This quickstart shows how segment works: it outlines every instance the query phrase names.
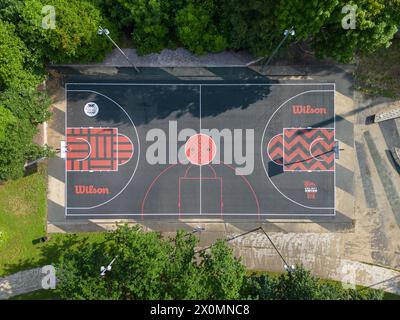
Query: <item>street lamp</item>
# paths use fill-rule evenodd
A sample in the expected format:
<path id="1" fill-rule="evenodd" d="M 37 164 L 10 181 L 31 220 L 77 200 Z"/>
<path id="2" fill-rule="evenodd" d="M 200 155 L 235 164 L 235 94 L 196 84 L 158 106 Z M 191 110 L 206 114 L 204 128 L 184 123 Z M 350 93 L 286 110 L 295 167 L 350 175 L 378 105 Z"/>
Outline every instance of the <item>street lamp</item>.
<path id="1" fill-rule="evenodd" d="M 264 71 L 266 66 L 268 66 L 270 62 L 275 55 L 286 40 L 289 36 L 294 36 L 295 34 L 294 26 L 289 29 L 286 29 L 283 34 L 284 36 L 284 37 L 275 49 L 268 59 L 266 63 L 262 65 L 261 70 L 262 73 Z"/>
<path id="2" fill-rule="evenodd" d="M 110 34 L 109 30 L 100 26 L 98 29 L 98 35 L 105 35 L 112 43 L 120 52 L 126 59 L 129 63 L 130 64 L 133 66 L 137 73 L 141 72 L 140 71 L 130 60 L 122 50 L 114 41 L 110 36 Z"/>
<path id="3" fill-rule="evenodd" d="M 192 233 L 198 233 L 196 232 L 202 233 L 200 232 L 205 231 L 205 228 L 200 226 L 196 226 L 192 231 Z"/>
<path id="4" fill-rule="evenodd" d="M 284 269 L 288 272 L 296 271 L 295 270 L 295 266 L 293 265 L 289 266 L 285 264 L 284 265 Z"/>
<path id="5" fill-rule="evenodd" d="M 116 256 L 108 265 L 107 267 L 101 266 L 100 271 L 101 271 L 100 276 L 105 276 L 105 275 L 107 271 L 111 271 L 112 267 L 112 265 L 116 259 Z"/>

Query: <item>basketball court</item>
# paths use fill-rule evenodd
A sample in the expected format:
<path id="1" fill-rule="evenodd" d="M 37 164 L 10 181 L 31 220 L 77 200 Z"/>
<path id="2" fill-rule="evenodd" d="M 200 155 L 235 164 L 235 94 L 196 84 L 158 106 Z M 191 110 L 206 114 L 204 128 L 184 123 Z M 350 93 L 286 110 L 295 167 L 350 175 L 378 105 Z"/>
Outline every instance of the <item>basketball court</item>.
<path id="1" fill-rule="evenodd" d="M 67 83 L 65 87 L 67 102 L 62 156 L 65 160 L 66 207 L 65 212 L 67 217 L 113 218 L 117 217 L 156 218 L 201 218 L 205 217 L 256 219 L 264 217 L 276 217 L 335 216 L 335 185 L 336 181 L 335 162 L 338 156 L 338 146 L 335 137 L 335 84 L 320 82 L 227 82 L 211 81 L 103 83 Z"/>

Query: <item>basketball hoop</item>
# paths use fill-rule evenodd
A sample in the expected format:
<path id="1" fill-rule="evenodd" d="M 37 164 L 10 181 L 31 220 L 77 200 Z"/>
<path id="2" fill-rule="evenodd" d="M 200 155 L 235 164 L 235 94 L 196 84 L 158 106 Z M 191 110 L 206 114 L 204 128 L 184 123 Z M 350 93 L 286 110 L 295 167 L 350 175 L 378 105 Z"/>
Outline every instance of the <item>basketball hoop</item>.
<path id="1" fill-rule="evenodd" d="M 60 156 L 63 160 L 64 159 L 66 158 L 66 154 L 69 150 L 68 149 L 68 145 L 67 147 L 66 141 L 61 141 L 60 144 Z"/>

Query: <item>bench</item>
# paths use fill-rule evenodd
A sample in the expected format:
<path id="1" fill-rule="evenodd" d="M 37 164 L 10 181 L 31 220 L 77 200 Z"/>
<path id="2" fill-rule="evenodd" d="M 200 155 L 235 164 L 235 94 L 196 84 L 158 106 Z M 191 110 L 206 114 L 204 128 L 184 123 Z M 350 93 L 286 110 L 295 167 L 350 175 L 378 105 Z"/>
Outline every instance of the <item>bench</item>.
<path id="1" fill-rule="evenodd" d="M 387 111 L 380 112 L 375 115 L 374 122 L 379 122 L 387 120 L 394 119 L 400 117 L 400 107 Z"/>

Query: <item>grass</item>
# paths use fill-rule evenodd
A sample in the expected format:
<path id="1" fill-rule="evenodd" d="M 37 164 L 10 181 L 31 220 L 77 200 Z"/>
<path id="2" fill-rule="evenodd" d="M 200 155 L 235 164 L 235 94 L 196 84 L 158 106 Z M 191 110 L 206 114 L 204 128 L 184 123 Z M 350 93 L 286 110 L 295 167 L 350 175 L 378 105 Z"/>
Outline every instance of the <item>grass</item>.
<path id="1" fill-rule="evenodd" d="M 59 300 L 60 298 L 55 294 L 53 290 L 39 290 L 37 291 L 36 291 L 20 295 L 11 298 L 8 300 Z"/>
<path id="2" fill-rule="evenodd" d="M 256 271 L 250 270 L 248 270 L 248 275 L 253 274 L 259 276 L 263 274 L 265 274 L 272 277 L 277 277 L 282 273 L 278 272 L 273 272 L 254 270 Z M 387 292 L 383 292 L 383 299 L 381 300 L 400 300 L 400 295 L 395 294 Z M 333 285 L 338 285 L 342 284 L 339 281 L 327 279 L 319 279 L 320 284 L 321 283 L 329 283 Z M 356 285 L 356 289 L 359 290 L 373 291 L 378 289 L 371 288 L 367 288 L 359 285 Z"/>
<path id="3" fill-rule="evenodd" d="M 400 98 L 400 38 L 395 38 L 391 46 L 388 48 L 381 49 L 372 54 L 367 55 L 360 57 L 357 66 L 355 73 L 358 89 L 367 94 L 374 96 L 383 96 L 391 98 Z"/>
<path id="4" fill-rule="evenodd" d="M 53 234 L 47 243 L 39 243 L 35 240 L 45 235 L 46 217 L 46 165 L 40 165 L 37 172 L 17 180 L 8 182 L 0 187 L 0 277 L 16 272 L 56 262 L 59 256 L 65 249 L 84 243 L 103 242 L 105 233 Z M 60 298 L 51 290 L 39 290 L 34 292 L 17 296 L 11 299 L 20 300 L 47 300 Z M 384 300 L 400 300 L 400 296 L 385 292 Z M 269 272 L 269 276 L 277 276 L 280 274 Z M 266 272 L 255 272 L 261 274 Z"/>
<path id="5" fill-rule="evenodd" d="M 104 233 L 57 234 L 52 234 L 50 241 L 43 243 L 38 243 L 38 239 L 46 234 L 46 184 L 46 166 L 42 164 L 38 168 L 37 172 L 14 181 L 10 181 L 0 186 L 0 277 L 27 269 L 54 263 L 62 251 L 68 247 L 75 245 L 82 242 L 103 241 Z"/>
<path id="6" fill-rule="evenodd" d="M 34 259 L 38 252 L 37 248 L 32 244 L 32 240 L 41 237 L 45 235 L 46 203 L 46 166 L 40 165 L 37 172 L 17 180 L 8 182 L 0 186 L 0 230 L 3 239 L 0 244 L 0 276 L 17 271 L 18 268 L 8 271 L 6 266 L 12 264 L 17 264 L 20 259 Z"/>

